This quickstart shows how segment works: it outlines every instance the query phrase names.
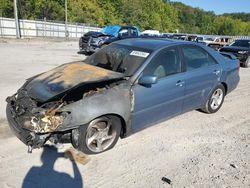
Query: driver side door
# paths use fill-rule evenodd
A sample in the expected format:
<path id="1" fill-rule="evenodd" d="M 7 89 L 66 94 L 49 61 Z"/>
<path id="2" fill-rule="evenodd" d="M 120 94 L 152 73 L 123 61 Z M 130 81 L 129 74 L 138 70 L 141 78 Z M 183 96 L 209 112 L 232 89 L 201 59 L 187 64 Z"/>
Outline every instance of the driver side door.
<path id="1" fill-rule="evenodd" d="M 166 48 L 168 49 L 161 50 L 151 61 L 142 72 L 141 77 L 146 76 L 157 76 L 158 82 L 154 84 L 148 85 L 141 85 L 136 82 L 132 88 L 134 95 L 134 110 L 132 113 L 132 131 L 136 132 L 148 126 L 169 118 L 178 114 L 181 113 L 183 101 L 185 84 L 184 79 L 184 75 L 182 71 L 182 67 L 179 55 L 177 48 Z"/>

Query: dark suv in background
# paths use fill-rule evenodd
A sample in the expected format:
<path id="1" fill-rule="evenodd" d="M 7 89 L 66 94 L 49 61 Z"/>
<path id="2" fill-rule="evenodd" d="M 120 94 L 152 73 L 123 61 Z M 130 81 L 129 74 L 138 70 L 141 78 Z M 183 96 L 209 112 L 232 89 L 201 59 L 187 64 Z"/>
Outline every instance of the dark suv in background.
<path id="1" fill-rule="evenodd" d="M 80 52 L 84 53 L 85 54 L 89 54 L 93 53 L 102 47 L 103 47 L 115 41 L 122 40 L 122 39 L 135 38 L 139 36 L 140 32 L 138 28 L 133 26 L 121 26 L 115 25 L 113 26 L 107 26 L 105 27 L 99 32 L 92 31 L 88 32 L 82 36 L 79 40 L 79 46 Z"/>
<path id="2" fill-rule="evenodd" d="M 250 65 L 250 39 L 239 39 L 241 40 L 236 40 L 231 44 L 220 49 L 221 52 L 226 52 L 231 53 L 237 57 L 240 61 L 240 62 L 243 67 L 249 67 Z"/>

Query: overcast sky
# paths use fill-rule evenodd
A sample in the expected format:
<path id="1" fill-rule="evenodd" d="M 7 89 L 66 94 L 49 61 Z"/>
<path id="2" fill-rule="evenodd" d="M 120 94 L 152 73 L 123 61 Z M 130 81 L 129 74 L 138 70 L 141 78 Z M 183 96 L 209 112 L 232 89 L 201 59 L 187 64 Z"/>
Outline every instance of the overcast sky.
<path id="1" fill-rule="evenodd" d="M 178 1 L 190 6 L 194 7 L 198 7 L 204 10 L 208 11 L 212 11 L 216 13 L 217 14 L 229 13 L 236 12 L 243 12 L 250 13 L 250 0 L 171 0 L 174 1 Z"/>

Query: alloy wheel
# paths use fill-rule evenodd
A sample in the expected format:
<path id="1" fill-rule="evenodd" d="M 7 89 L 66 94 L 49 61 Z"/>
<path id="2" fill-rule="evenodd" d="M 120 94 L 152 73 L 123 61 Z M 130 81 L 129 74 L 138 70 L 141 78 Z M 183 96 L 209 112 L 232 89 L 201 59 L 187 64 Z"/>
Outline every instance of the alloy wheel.
<path id="1" fill-rule="evenodd" d="M 210 103 L 211 108 L 214 110 L 215 110 L 220 107 L 221 104 L 223 100 L 224 94 L 221 88 L 217 88 L 219 89 L 216 89 L 212 95 Z"/>
<path id="2" fill-rule="evenodd" d="M 112 144 L 116 137 L 116 132 L 112 127 L 112 122 L 109 118 L 103 117 L 93 120 L 90 124 L 87 130 L 86 139 L 86 144 L 89 150 L 90 150 L 93 152 L 101 152 L 107 149 Z"/>

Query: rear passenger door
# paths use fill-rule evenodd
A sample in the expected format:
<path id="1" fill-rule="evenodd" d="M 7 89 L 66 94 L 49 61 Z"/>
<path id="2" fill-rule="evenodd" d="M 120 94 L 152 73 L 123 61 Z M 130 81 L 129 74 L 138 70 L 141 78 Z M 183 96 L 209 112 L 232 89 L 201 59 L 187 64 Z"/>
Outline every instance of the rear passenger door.
<path id="1" fill-rule="evenodd" d="M 221 67 L 211 55 L 201 47 L 192 45 L 181 46 L 181 50 L 184 63 L 186 72 L 185 75 L 185 91 L 183 105 L 183 112 L 202 107 L 205 103 L 208 96 L 210 92 L 218 83 L 221 73 Z"/>

